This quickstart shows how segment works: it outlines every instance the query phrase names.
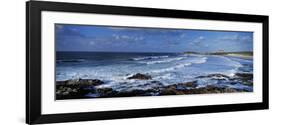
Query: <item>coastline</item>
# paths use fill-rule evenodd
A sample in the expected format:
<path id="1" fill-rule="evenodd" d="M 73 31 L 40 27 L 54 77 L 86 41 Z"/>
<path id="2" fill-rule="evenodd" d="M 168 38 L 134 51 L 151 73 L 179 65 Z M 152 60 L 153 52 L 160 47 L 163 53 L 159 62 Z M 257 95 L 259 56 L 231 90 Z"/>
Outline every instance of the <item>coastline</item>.
<path id="1" fill-rule="evenodd" d="M 236 54 L 227 54 L 224 56 L 231 57 L 235 57 L 245 59 L 253 59 L 253 56 L 252 55 L 248 55 Z"/>
<path id="2" fill-rule="evenodd" d="M 250 89 L 249 90 L 245 89 L 237 89 L 226 86 L 207 85 L 203 87 L 199 87 L 198 81 L 189 81 L 181 83 L 173 84 L 165 86 L 159 81 L 153 81 L 146 83 L 150 85 L 155 85 L 152 88 L 143 90 L 144 89 L 136 89 L 125 91 L 117 91 L 112 88 L 108 87 L 104 87 L 100 88 L 99 85 L 107 84 L 99 79 L 69 79 L 71 80 L 59 81 L 56 82 L 56 100 L 70 99 L 101 98 L 121 97 L 144 96 L 153 96 L 174 95 L 178 95 L 201 94 L 225 93 L 249 92 L 254 91 Z M 221 74 L 210 74 L 206 76 L 199 76 L 196 78 L 206 78 L 215 79 L 221 81 L 226 81 L 230 80 L 235 81 L 240 81 L 244 85 L 249 86 L 249 88 L 253 87 L 251 80 L 253 78 L 253 74 L 245 73 L 236 73 L 235 77 L 231 77 Z M 152 79 L 149 75 L 146 75 L 139 73 L 127 78 L 129 79 L 144 80 Z"/>
<path id="3" fill-rule="evenodd" d="M 245 59 L 253 59 L 253 52 L 248 51 L 246 52 L 217 52 L 207 53 L 191 52 L 185 52 L 182 54 L 187 54 L 187 55 L 191 54 L 200 55 L 217 55 L 231 57 L 235 57 Z"/>
<path id="4" fill-rule="evenodd" d="M 152 96 L 175 95 L 203 94 L 220 93 L 253 92 L 253 76 L 251 67 L 252 63 L 251 61 L 241 62 L 234 62 L 230 59 L 222 58 L 218 58 L 219 56 L 224 57 L 235 57 L 247 60 L 247 59 L 251 60 L 253 53 L 251 52 L 228 52 L 206 53 L 196 53 L 191 52 L 187 53 L 180 53 L 180 55 L 171 55 L 161 54 L 157 55 L 149 54 L 118 54 L 114 56 L 119 57 L 106 63 L 111 64 L 109 70 L 105 70 L 104 67 L 91 69 L 96 62 L 90 62 L 99 59 L 104 59 L 105 54 L 97 55 L 94 59 L 89 59 L 87 53 L 83 59 L 79 53 L 73 62 L 73 57 L 68 59 L 64 59 L 64 62 L 60 62 L 60 65 L 65 64 L 67 65 L 72 64 L 78 65 L 83 67 L 85 65 L 89 67 L 88 71 L 83 68 L 74 72 L 83 72 L 83 75 L 74 78 L 72 77 L 67 77 L 56 81 L 56 99 L 60 100 L 65 99 L 101 98 L 121 97 L 142 96 Z M 117 80 L 112 79 L 109 77 L 101 77 L 93 75 L 92 77 L 82 77 L 85 76 L 90 76 L 92 72 L 95 73 L 100 73 L 121 72 L 118 70 L 112 70 L 110 68 L 117 69 L 113 63 L 116 63 L 116 60 L 126 64 L 125 67 L 130 63 L 131 68 L 123 68 L 123 74 L 121 74 L 122 78 Z M 178 77 L 172 76 L 166 76 L 159 73 L 163 73 L 166 74 L 174 71 L 181 72 L 180 80 L 176 79 Z M 208 70 L 210 67 L 213 72 L 206 73 L 202 70 L 199 75 L 192 76 L 196 72 L 198 68 Z M 148 68 L 146 67 L 156 67 L 160 65 L 165 67 L 152 70 L 154 72 L 147 72 Z M 132 69 L 138 66 L 142 69 L 134 70 Z M 189 74 L 192 78 L 185 79 Z M 218 63 L 222 63 L 222 65 L 215 65 Z M 161 79 L 161 78 L 168 79 L 167 81 Z M 106 62 L 97 62 L 101 64 Z M 116 66 L 120 68 L 120 64 Z"/>

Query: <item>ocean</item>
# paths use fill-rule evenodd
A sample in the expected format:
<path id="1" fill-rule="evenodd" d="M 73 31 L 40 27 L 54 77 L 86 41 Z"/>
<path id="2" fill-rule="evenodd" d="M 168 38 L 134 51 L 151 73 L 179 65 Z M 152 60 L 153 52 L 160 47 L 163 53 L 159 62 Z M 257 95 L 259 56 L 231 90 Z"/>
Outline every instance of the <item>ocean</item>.
<path id="1" fill-rule="evenodd" d="M 225 86 L 237 89 L 244 89 L 249 91 L 253 91 L 253 86 L 249 86 L 242 84 L 238 81 L 223 81 L 199 77 L 202 76 L 207 76 L 211 74 L 222 74 L 230 77 L 234 77 L 236 73 L 253 73 L 253 60 L 249 59 L 234 57 L 218 55 L 182 54 L 184 53 L 141 53 L 95 52 L 56 52 L 56 81 L 61 81 L 73 79 L 99 79 L 106 83 L 98 86 L 99 87 L 110 87 L 117 91 L 128 91 L 138 89 L 145 90 L 154 87 L 154 84 L 146 84 L 156 80 L 166 86 L 174 84 L 192 81 L 197 81 L 198 87 L 204 87 L 208 85 Z M 153 79 L 147 80 L 126 79 L 129 77 L 138 73 L 150 75 Z M 237 82 L 234 85 L 233 82 Z"/>

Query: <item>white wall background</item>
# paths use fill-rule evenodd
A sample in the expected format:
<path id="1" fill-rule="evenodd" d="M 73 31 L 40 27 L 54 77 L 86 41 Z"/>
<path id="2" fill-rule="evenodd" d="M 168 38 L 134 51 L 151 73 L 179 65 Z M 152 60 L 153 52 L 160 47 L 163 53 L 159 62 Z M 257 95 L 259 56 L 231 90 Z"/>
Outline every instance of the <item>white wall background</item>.
<path id="1" fill-rule="evenodd" d="M 279 36 L 281 35 L 281 18 L 280 14 L 281 10 L 280 4 L 278 0 L 78 0 L 59 0 L 62 1 L 100 4 L 129 6 L 146 7 L 161 8 L 204 11 L 225 12 L 234 13 L 255 14 L 270 15 L 270 98 L 270 110 L 269 110 L 234 112 L 190 115 L 172 116 L 161 117 L 143 118 L 98 121 L 71 123 L 60 123 L 63 125 L 80 125 L 82 124 L 89 125 L 93 124 L 98 125 L 108 125 L 112 124 L 117 125 L 127 125 L 132 124 L 136 125 L 155 124 L 165 125 L 178 124 L 194 124 L 199 125 L 203 124 L 214 125 L 212 124 L 219 125 L 258 124 L 280 124 L 281 108 L 281 85 L 279 77 L 281 78 L 280 69 L 281 71 L 281 40 Z M 25 0 L 3 0 L 0 4 L 1 14 L 0 25 L 0 55 L 1 59 L 0 64 L 0 124 L 4 124 L 17 125 L 24 124 L 25 118 Z"/>

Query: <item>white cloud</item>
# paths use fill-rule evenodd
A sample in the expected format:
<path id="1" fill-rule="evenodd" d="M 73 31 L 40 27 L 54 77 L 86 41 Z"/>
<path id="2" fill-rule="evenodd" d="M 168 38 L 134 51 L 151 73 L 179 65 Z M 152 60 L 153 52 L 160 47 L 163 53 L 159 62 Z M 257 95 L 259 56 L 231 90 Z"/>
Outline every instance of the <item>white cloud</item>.
<path id="1" fill-rule="evenodd" d="M 252 37 L 250 36 L 242 36 L 237 34 L 235 35 L 224 36 L 219 38 L 218 39 L 218 40 L 229 41 L 236 41 L 247 42 L 252 41 Z"/>
<path id="2" fill-rule="evenodd" d="M 93 41 L 90 41 L 89 44 L 90 45 L 94 45 L 97 44 Z"/>
<path id="3" fill-rule="evenodd" d="M 144 39 L 144 37 L 142 36 L 133 36 L 123 35 L 113 34 L 112 37 L 116 40 L 128 40 L 132 41 L 130 40 L 139 41 Z"/>

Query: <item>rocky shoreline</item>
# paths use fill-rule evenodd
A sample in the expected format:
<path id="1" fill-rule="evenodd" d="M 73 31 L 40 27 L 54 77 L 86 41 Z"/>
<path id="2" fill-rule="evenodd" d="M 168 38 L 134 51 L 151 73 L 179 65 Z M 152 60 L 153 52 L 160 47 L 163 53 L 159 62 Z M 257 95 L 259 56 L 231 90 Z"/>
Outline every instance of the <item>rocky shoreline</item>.
<path id="1" fill-rule="evenodd" d="M 119 97 L 145 96 L 150 96 L 173 95 L 196 94 L 224 93 L 245 92 L 250 92 L 253 90 L 240 89 L 236 89 L 225 86 L 207 85 L 204 87 L 198 87 L 198 80 L 164 86 L 160 81 L 151 81 L 146 84 L 151 84 L 156 85 L 149 89 L 144 90 L 136 89 L 128 91 L 117 91 L 111 88 L 101 88 L 96 86 L 98 86 L 106 83 L 98 79 L 73 79 L 75 80 L 57 81 L 56 84 L 56 100 L 71 99 L 96 98 Z M 229 82 L 229 84 L 235 84 L 239 83 L 251 87 L 253 86 L 253 74 L 249 73 L 236 73 L 233 78 L 222 74 L 211 74 L 204 76 L 198 76 L 197 79 L 209 79 L 218 81 L 218 83 Z M 150 80 L 152 79 L 151 75 L 138 73 L 127 78 L 127 79 L 146 80 Z"/>

